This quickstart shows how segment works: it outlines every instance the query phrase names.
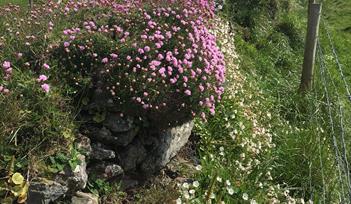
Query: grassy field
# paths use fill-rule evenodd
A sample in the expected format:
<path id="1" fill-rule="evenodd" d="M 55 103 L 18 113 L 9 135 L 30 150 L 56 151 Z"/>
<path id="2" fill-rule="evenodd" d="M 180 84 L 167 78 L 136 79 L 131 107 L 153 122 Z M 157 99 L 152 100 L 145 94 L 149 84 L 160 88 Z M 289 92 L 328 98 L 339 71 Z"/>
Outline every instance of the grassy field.
<path id="1" fill-rule="evenodd" d="M 1 1 L 0 2 L 0 6 L 3 5 L 10 3 L 19 5 L 24 6 L 28 5 L 29 0 L 28 2 L 28 0 L 3 0 Z"/>
<path id="2" fill-rule="evenodd" d="M 324 12 L 323 12 L 325 19 L 324 24 L 322 24 L 322 35 L 325 34 L 325 26 L 328 26 L 332 33 L 332 37 L 334 41 L 341 62 L 344 66 L 345 71 L 348 77 L 348 81 L 350 81 L 351 71 L 350 67 L 351 65 L 351 60 L 349 54 L 351 47 L 351 2 L 349 1 L 333 0 L 335 1 L 326 1 L 324 5 Z"/>

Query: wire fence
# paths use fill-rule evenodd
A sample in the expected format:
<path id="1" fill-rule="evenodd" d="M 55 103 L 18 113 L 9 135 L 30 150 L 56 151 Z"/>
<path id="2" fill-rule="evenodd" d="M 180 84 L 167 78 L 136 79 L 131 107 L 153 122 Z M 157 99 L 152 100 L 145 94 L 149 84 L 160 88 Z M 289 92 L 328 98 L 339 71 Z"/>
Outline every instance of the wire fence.
<path id="1" fill-rule="evenodd" d="M 338 176 L 338 203 L 351 203 L 351 181 L 350 160 L 349 160 L 351 151 L 350 146 L 351 133 L 347 128 L 346 122 L 351 120 L 350 115 L 346 115 L 345 106 L 349 106 L 351 101 L 350 86 L 347 79 L 345 69 L 338 55 L 337 49 L 333 40 L 332 32 L 330 32 L 327 20 L 322 18 L 323 36 L 320 36 L 317 45 L 317 51 L 319 66 L 320 83 L 322 90 L 319 94 L 323 94 L 322 98 L 324 99 L 323 105 L 327 113 L 331 144 L 334 154 L 336 169 Z M 321 148 L 322 144 L 322 140 L 319 134 L 318 139 L 320 159 L 319 164 L 322 171 L 323 189 L 320 203 L 328 203 L 326 196 L 328 192 L 328 184 L 325 182 L 324 167 Z M 338 88 L 338 84 L 342 84 L 344 90 Z M 320 40 L 321 38 L 326 39 L 325 41 Z"/>

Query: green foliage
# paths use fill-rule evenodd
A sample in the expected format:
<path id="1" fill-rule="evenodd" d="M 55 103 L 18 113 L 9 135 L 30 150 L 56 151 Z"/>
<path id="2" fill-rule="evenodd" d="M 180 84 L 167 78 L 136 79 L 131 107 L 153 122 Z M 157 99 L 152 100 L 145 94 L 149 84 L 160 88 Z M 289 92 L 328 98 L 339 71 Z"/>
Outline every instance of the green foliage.
<path id="1" fill-rule="evenodd" d="M 88 184 L 88 189 L 93 193 L 97 195 L 107 195 L 112 193 L 113 191 L 113 187 L 110 183 L 105 181 L 101 179 L 90 179 L 89 183 Z"/>
<path id="2" fill-rule="evenodd" d="M 276 26 L 276 30 L 281 33 L 282 33 L 288 37 L 289 41 L 289 45 L 294 49 L 301 49 L 303 45 L 303 42 L 304 36 L 302 36 L 302 31 L 301 33 L 302 28 L 299 28 L 298 25 L 300 25 L 299 20 L 298 18 L 290 15 L 287 15 L 283 17 L 283 18 Z"/>
<path id="3" fill-rule="evenodd" d="M 114 182 L 108 181 L 90 176 L 89 177 L 89 182 L 88 180 L 87 190 L 88 190 L 92 193 L 99 196 L 104 203 L 121 203 L 124 198 L 125 200 L 126 194 L 121 190 L 120 185 L 118 182 Z"/>
<path id="4" fill-rule="evenodd" d="M 62 153 L 58 153 L 54 155 L 49 157 L 49 159 L 50 163 L 48 168 L 51 173 L 57 173 L 63 171 L 65 167 L 69 166 L 70 169 L 73 170 L 77 167 L 76 166 L 80 164 L 80 161 L 78 157 L 79 153 L 76 149 L 72 148 L 70 154 L 68 155 L 66 155 Z"/>
<path id="5" fill-rule="evenodd" d="M 282 9 L 286 10 L 290 8 L 289 4 L 290 0 L 277 1 L 279 0 L 227 0 L 226 3 L 226 11 L 231 20 L 239 24 L 239 25 L 251 28 L 255 27 L 258 23 L 266 17 L 270 19 L 274 19 L 278 16 Z"/>
<path id="6" fill-rule="evenodd" d="M 237 11 L 231 14 L 241 13 L 236 17 L 227 14 L 233 22 L 249 28 L 235 28 L 238 32 L 235 39 L 236 48 L 241 58 L 239 71 L 245 76 L 245 81 L 237 82 L 243 84 L 235 97 L 227 97 L 232 94 L 227 92 L 219 107 L 218 114 L 206 124 L 197 123 L 196 131 L 201 137 L 201 145 L 200 149 L 202 170 L 196 177 L 202 184 L 198 190 L 195 198 L 203 202 L 208 192 L 214 193 L 216 203 L 222 200 L 230 203 L 243 203 L 243 192 L 259 203 L 273 202 L 272 197 L 283 202 L 288 200 L 301 198 L 306 201 L 310 199 L 315 202 L 321 202 L 324 198 L 327 203 L 337 202 L 338 194 L 341 189 L 338 180 L 328 111 L 325 101 L 325 96 L 318 67 L 315 77 L 314 91 L 304 96 L 297 93 L 299 83 L 303 52 L 304 25 L 306 9 L 300 6 L 297 1 L 291 1 L 281 2 L 276 18 L 263 14 L 259 15 L 259 11 L 269 8 L 264 1 L 255 2 L 251 7 L 243 1 L 229 1 L 229 4 L 235 5 Z M 245 147 L 245 143 L 259 144 L 263 142 L 252 140 L 258 136 L 252 133 L 254 119 L 247 120 L 248 109 L 257 115 L 257 124 L 264 126 L 272 137 L 272 144 L 265 147 L 267 149 L 257 157 L 251 155 L 246 157 L 263 162 L 246 173 L 240 174 L 240 166 L 246 167 L 247 163 L 242 159 L 242 155 L 249 155 L 250 148 Z M 335 92 L 345 92 L 341 82 L 336 79 L 336 88 L 330 88 L 330 97 L 335 100 Z M 346 64 L 350 60 L 344 59 L 346 48 L 340 46 L 341 38 L 337 37 L 337 49 L 341 51 L 340 57 Z M 337 103 L 332 105 L 332 116 L 334 121 L 340 120 Z M 233 195 L 228 194 L 228 187 L 222 182 L 227 179 L 231 181 Z M 336 67 L 330 70 L 332 78 L 337 77 Z M 345 116 L 349 118 L 350 110 L 344 104 Z M 334 63 L 329 53 L 326 57 L 328 64 Z M 336 125 L 336 134 L 340 134 L 340 126 Z M 281 11 L 290 10 L 288 14 Z M 267 178 L 268 171 L 272 177 Z M 259 187 L 260 181 L 264 187 Z M 237 164 L 232 166 L 233 160 Z M 215 177 L 222 178 L 217 181 Z M 274 189 L 272 192 L 266 189 Z M 346 100 L 341 103 L 346 104 Z"/>
<path id="7" fill-rule="evenodd" d="M 28 164 L 28 157 L 34 155 L 40 158 L 44 158 L 56 151 L 64 149 L 73 141 L 72 133 L 74 126 L 69 111 L 69 106 L 67 106 L 67 100 L 62 97 L 54 89 L 50 95 L 45 95 L 41 90 L 37 88 L 37 83 L 33 78 L 33 73 L 26 71 L 20 71 L 15 68 L 16 75 L 9 86 L 10 88 L 15 87 L 12 94 L 8 96 L 0 95 L 0 112 L 1 116 L 0 123 L 0 147 L 1 155 L 0 157 L 1 167 L 5 167 L 7 162 L 6 157 L 11 155 L 15 155 L 20 166 L 16 165 L 21 168 L 25 168 Z"/>

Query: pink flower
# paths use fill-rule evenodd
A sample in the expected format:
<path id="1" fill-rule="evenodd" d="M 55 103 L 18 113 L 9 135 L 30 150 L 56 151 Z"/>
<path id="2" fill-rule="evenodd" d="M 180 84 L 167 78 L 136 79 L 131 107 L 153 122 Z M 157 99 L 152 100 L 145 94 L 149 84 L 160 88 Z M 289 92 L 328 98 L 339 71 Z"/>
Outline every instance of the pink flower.
<path id="1" fill-rule="evenodd" d="M 44 75 L 40 75 L 37 80 L 38 82 L 42 82 L 47 80 L 48 78 L 48 77 Z"/>
<path id="2" fill-rule="evenodd" d="M 9 89 L 4 88 L 2 92 L 5 94 L 8 94 L 10 92 Z"/>
<path id="3" fill-rule="evenodd" d="M 144 50 L 140 48 L 141 49 L 138 49 L 139 54 L 144 54 Z"/>
<path id="4" fill-rule="evenodd" d="M 160 74 L 164 74 L 166 70 L 163 66 L 159 71 Z"/>
<path id="5" fill-rule="evenodd" d="M 199 85 L 199 88 L 200 92 L 203 92 L 205 88 L 203 87 L 205 86 Z"/>
<path id="6" fill-rule="evenodd" d="M 171 32 L 167 31 L 169 32 L 166 32 L 166 36 L 169 40 L 172 36 Z"/>
<path id="7" fill-rule="evenodd" d="M 210 110 L 210 114 L 213 115 L 215 115 L 215 111 L 214 108 L 211 108 Z"/>
<path id="8" fill-rule="evenodd" d="M 12 74 L 12 68 L 11 67 L 7 69 L 6 68 L 5 73 L 10 74 Z"/>
<path id="9" fill-rule="evenodd" d="M 83 46 L 79 46 L 79 48 L 81 51 L 85 50 L 85 47 Z"/>
<path id="10" fill-rule="evenodd" d="M 64 42 L 64 47 L 66 48 L 70 46 L 70 43 L 68 42 Z"/>
<path id="11" fill-rule="evenodd" d="M 161 64 L 161 62 L 156 60 L 153 60 L 151 63 L 151 65 L 158 66 L 162 65 Z"/>
<path id="12" fill-rule="evenodd" d="M 50 86 L 47 84 L 45 83 L 41 85 L 42 90 L 46 93 L 48 93 L 50 90 Z"/>
<path id="13" fill-rule="evenodd" d="M 108 64 L 108 58 L 103 58 L 102 61 L 102 63 L 106 64 L 107 62 Z"/>
<path id="14" fill-rule="evenodd" d="M 46 70 L 50 69 L 50 66 L 49 65 L 45 63 L 43 66 L 44 69 Z"/>
<path id="15" fill-rule="evenodd" d="M 145 46 L 144 49 L 145 52 L 149 52 L 151 50 L 149 46 Z"/>
<path id="16" fill-rule="evenodd" d="M 11 67 L 11 63 L 8 61 L 4 61 L 3 65 L 2 65 L 4 69 L 9 69 Z"/>
<path id="17" fill-rule="evenodd" d="M 192 94 L 190 90 L 186 90 L 184 93 L 189 96 Z"/>
<path id="18" fill-rule="evenodd" d="M 118 57 L 118 55 L 113 53 L 111 54 L 110 55 L 112 59 L 117 59 Z"/>
<path id="19" fill-rule="evenodd" d="M 158 60 L 163 60 L 164 58 L 164 56 L 162 54 L 158 54 L 158 58 L 157 56 Z"/>

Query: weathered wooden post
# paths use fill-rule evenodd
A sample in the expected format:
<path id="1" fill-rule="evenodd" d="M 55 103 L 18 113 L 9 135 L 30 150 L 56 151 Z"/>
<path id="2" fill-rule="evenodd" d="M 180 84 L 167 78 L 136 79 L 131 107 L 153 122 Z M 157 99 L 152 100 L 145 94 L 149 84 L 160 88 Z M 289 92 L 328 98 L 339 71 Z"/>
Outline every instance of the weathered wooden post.
<path id="1" fill-rule="evenodd" d="M 29 0 L 29 6 L 31 10 L 33 6 L 33 0 Z"/>
<path id="2" fill-rule="evenodd" d="M 315 1 L 313 0 L 309 0 L 308 18 L 308 22 L 306 38 L 305 46 L 304 57 L 302 72 L 300 88 L 299 87 L 300 92 L 305 92 L 312 88 L 313 72 L 314 68 L 316 51 L 318 35 L 322 5 L 319 3 L 315 3 Z"/>

